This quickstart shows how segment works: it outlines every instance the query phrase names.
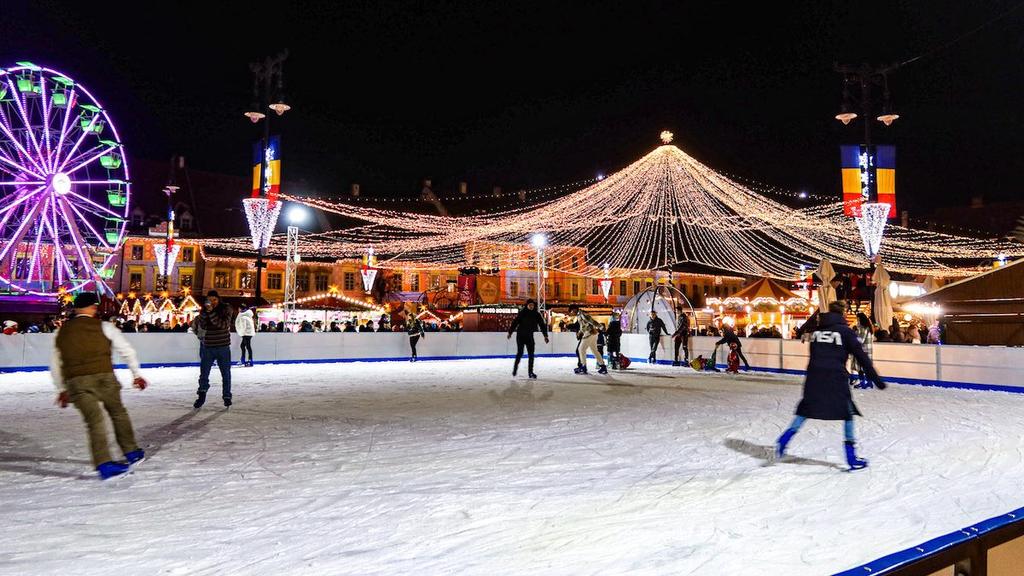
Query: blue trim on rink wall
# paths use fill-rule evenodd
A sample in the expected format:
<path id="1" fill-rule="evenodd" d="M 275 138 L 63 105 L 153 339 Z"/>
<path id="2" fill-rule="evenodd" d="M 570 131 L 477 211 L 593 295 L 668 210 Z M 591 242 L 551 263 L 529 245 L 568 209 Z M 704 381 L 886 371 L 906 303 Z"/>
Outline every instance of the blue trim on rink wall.
<path id="1" fill-rule="evenodd" d="M 891 554 L 868 563 L 836 574 L 833 576 L 850 576 L 883 575 L 956 545 L 960 545 L 994 530 L 1018 522 L 1024 522 L 1024 507 L 1010 512 L 978 523 L 928 541 L 920 545 Z"/>
<path id="2" fill-rule="evenodd" d="M 375 362 L 408 362 L 410 357 L 381 357 L 379 358 L 346 358 L 255 361 L 254 364 L 270 365 L 275 364 L 308 364 L 336 363 Z M 478 359 L 515 359 L 515 354 L 510 355 L 455 356 L 426 356 L 418 357 L 417 361 L 471 360 Z M 199 360 L 192 362 L 173 362 L 143 363 L 139 365 L 143 368 L 186 367 L 199 367 Z M 49 370 L 49 366 L 26 366 L 9 368 L 0 367 L 0 373 L 29 372 L 45 371 Z M 563 354 L 535 354 L 536 358 L 566 358 L 577 357 L 571 353 Z M 115 364 L 114 369 L 128 369 L 127 364 Z M 232 365 L 237 367 L 237 360 L 233 360 Z"/>

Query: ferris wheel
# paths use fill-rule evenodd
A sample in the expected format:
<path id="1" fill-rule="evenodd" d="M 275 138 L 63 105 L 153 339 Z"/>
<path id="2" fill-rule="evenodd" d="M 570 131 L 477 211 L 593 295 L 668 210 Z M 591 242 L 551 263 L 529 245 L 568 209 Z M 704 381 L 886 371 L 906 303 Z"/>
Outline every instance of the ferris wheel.
<path id="1" fill-rule="evenodd" d="M 126 156 L 116 129 L 105 110 L 87 89 L 63 73 L 27 62 L 18 62 L 14 67 L 0 68 L 0 291 L 43 295 L 86 289 L 110 292 L 104 281 L 114 276 L 114 256 L 124 237 L 129 212 L 130 188 Z"/>

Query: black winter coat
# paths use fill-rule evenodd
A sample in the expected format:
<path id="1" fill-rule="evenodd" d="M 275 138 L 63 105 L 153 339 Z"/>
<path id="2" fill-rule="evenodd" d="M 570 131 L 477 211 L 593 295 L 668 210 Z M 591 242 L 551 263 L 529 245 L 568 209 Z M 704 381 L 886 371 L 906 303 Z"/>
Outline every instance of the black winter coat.
<path id="1" fill-rule="evenodd" d="M 742 348 L 742 343 L 737 335 L 734 330 L 730 329 L 728 330 L 724 330 L 722 338 L 715 343 L 716 347 L 725 344 L 727 348 L 731 344 L 736 344 L 738 350 Z"/>
<path id="2" fill-rule="evenodd" d="M 646 325 L 646 330 L 650 337 L 659 337 L 663 333 L 668 335 L 667 327 L 662 319 L 656 317 L 648 321 Z"/>
<path id="3" fill-rule="evenodd" d="M 621 337 L 623 332 L 619 321 L 613 319 L 610 323 L 606 332 L 606 341 L 610 350 L 616 351 L 620 350 Z"/>
<path id="4" fill-rule="evenodd" d="M 796 410 L 797 415 L 820 420 L 845 420 L 861 414 L 853 403 L 846 364 L 849 355 L 853 355 L 863 368 L 867 377 L 875 383 L 882 382 L 868 356 L 864 351 L 854 331 L 847 325 L 844 316 L 834 313 L 826 313 L 819 316 L 818 327 L 811 333 L 810 356 L 804 387 L 803 397 Z"/>
<path id="5" fill-rule="evenodd" d="M 508 333 L 509 335 L 516 333 L 518 340 L 533 340 L 533 335 L 537 330 L 541 331 L 545 338 L 548 336 L 547 331 L 546 324 L 540 313 L 536 309 L 532 310 L 524 306 L 518 313 L 511 326 Z"/>

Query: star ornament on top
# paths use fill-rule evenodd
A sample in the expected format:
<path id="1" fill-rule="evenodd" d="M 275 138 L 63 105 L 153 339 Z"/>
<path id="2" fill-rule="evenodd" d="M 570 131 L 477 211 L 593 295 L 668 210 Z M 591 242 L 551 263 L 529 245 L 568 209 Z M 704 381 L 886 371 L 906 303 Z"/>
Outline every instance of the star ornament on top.
<path id="1" fill-rule="evenodd" d="M 672 141 L 674 136 L 672 132 L 665 130 L 660 133 L 660 138 L 663 144 L 668 144 Z"/>

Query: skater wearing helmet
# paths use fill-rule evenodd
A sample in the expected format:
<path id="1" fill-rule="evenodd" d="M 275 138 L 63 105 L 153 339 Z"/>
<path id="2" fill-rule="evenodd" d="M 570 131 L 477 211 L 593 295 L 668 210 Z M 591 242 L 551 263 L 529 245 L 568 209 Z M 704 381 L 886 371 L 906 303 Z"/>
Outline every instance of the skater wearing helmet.
<path id="1" fill-rule="evenodd" d="M 780 458 L 785 455 L 788 444 L 807 419 L 844 420 L 846 458 L 850 471 L 864 468 L 868 465 L 867 461 L 856 456 L 853 415 L 861 415 L 852 400 L 846 367 L 848 356 L 853 355 L 869 379 L 880 389 L 884 389 L 886 385 L 876 371 L 852 329 L 847 325 L 845 317 L 846 303 L 841 300 L 830 304 L 827 313 L 820 315 L 818 325 L 810 336 L 810 358 L 807 370 L 803 397 L 796 409 L 796 415 L 789 427 L 777 440 L 776 456 Z"/>
<path id="2" fill-rule="evenodd" d="M 545 343 L 549 342 L 546 324 L 544 318 L 537 310 L 536 300 L 528 299 L 525 305 L 521 308 L 509 329 L 508 336 L 509 340 L 515 332 L 517 351 L 512 374 L 515 377 L 525 348 L 528 355 L 528 377 L 532 379 L 537 378 L 534 369 L 535 346 L 534 333 L 539 329 L 543 335 Z"/>
<path id="3" fill-rule="evenodd" d="M 112 324 L 96 318 L 99 301 L 95 294 L 84 292 L 77 295 L 73 303 L 74 315 L 57 331 L 50 366 L 51 376 L 59 392 L 57 403 L 63 409 L 71 402 L 80 411 L 87 427 L 93 463 L 101 479 L 105 480 L 127 474 L 132 466 L 145 460 L 144 452 L 137 444 L 129 416 L 121 400 L 120 385 L 113 371 L 112 351 L 116 351 L 128 365 L 134 377 L 133 386 L 143 391 L 148 385 L 140 373 L 140 367 L 135 352 L 118 329 Z M 109 450 L 104 411 L 112 422 L 117 442 L 128 462 L 113 461 Z"/>
<path id="4" fill-rule="evenodd" d="M 599 367 L 598 374 L 607 374 L 607 366 L 603 357 L 597 347 L 597 341 L 600 324 L 592 317 L 576 305 L 572 305 L 569 309 L 570 315 L 575 311 L 578 327 L 578 336 L 580 340 L 578 351 L 578 361 L 579 367 L 574 371 L 578 374 L 587 374 L 587 352 L 593 352 Z"/>

